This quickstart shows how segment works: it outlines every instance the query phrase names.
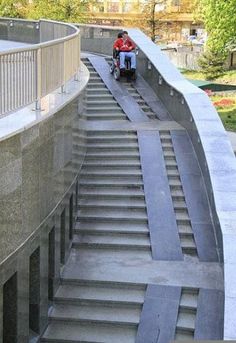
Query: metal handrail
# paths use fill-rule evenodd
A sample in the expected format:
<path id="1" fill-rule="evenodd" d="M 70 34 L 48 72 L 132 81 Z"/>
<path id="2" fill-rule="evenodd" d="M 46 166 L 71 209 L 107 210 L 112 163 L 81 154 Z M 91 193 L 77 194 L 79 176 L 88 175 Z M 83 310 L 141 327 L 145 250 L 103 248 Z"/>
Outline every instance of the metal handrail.
<path id="1" fill-rule="evenodd" d="M 65 83 L 73 77 L 77 78 L 80 61 L 80 33 L 78 28 L 70 24 L 46 20 L 40 20 L 38 23 L 40 29 L 47 25 L 53 32 L 51 40 L 25 47 L 11 49 L 0 52 L 0 115 L 4 115 L 10 112 L 35 102 L 36 111 L 41 109 L 41 98 L 58 88 L 61 87 L 62 92 L 65 92 Z M 63 36 L 55 39 L 56 33 Z M 62 32 L 56 32 L 58 28 Z M 12 18 L 8 20 L 14 21 Z M 68 34 L 69 29 L 71 32 Z"/>

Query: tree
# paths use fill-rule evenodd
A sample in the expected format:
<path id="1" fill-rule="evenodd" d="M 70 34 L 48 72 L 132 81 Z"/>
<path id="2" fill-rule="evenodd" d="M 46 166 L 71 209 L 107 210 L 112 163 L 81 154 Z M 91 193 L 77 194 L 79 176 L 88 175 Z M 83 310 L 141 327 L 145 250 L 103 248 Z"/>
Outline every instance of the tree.
<path id="1" fill-rule="evenodd" d="M 71 0 L 49 0 L 51 1 L 43 0 L 34 0 L 29 9 L 28 16 L 30 18 L 36 19 L 43 18 L 51 19 L 60 21 L 75 22 L 83 21 L 84 18 L 83 15 L 88 9 L 88 8 L 92 1 L 86 0 L 79 0 L 75 1 Z"/>
<path id="2" fill-rule="evenodd" d="M 145 1 L 141 7 L 141 10 L 144 15 L 144 19 L 142 23 L 142 27 L 141 28 L 151 37 L 152 41 L 155 41 L 157 34 L 157 30 L 159 25 L 159 21 L 163 16 L 164 18 L 167 2 L 167 0 L 148 0 L 146 3 Z"/>
<path id="3" fill-rule="evenodd" d="M 24 0 L 23 1 L 5 0 L 0 0 L 0 16 L 4 17 L 8 17 L 25 18 L 27 14 L 27 9 L 28 1 Z"/>
<path id="4" fill-rule="evenodd" d="M 143 15 L 143 19 L 132 23 L 133 27 L 135 25 L 142 29 L 154 42 L 157 36 L 160 36 L 162 31 L 168 31 L 173 33 L 176 32 L 179 25 L 178 20 L 176 20 L 176 16 L 177 17 L 181 18 L 181 13 L 191 13 L 194 5 L 192 0 L 145 0 L 140 3 L 139 11 L 141 11 Z"/>
<path id="5" fill-rule="evenodd" d="M 221 72 L 225 71 L 224 70 L 224 63 L 227 57 L 230 50 L 236 43 L 236 22 L 235 18 L 236 8 L 236 0 L 199 0 L 199 8 L 198 12 L 200 16 L 204 23 L 208 36 L 205 53 L 203 55 L 203 59 L 210 65 L 214 65 L 214 60 L 216 60 L 218 67 L 221 60 L 222 64 Z M 210 58 L 214 55 L 215 59 L 211 60 Z"/>

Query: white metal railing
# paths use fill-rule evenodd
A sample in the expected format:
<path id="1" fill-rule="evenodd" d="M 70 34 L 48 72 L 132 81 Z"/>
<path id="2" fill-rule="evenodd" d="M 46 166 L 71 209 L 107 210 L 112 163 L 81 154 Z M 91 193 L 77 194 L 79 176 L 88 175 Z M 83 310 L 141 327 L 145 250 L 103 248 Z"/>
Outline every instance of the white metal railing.
<path id="1" fill-rule="evenodd" d="M 32 45 L 28 47 L 14 49 L 0 52 L 0 116 L 27 105 L 35 101 L 36 105 L 36 109 L 40 110 L 40 102 L 41 98 L 59 87 L 64 91 L 66 82 L 73 77 L 77 77 L 78 70 L 80 62 L 80 36 L 79 29 L 72 25 L 68 24 L 42 20 L 39 21 L 40 29 L 42 28 L 44 42 L 39 44 Z M 46 30 L 50 30 L 50 41 L 45 41 Z"/>

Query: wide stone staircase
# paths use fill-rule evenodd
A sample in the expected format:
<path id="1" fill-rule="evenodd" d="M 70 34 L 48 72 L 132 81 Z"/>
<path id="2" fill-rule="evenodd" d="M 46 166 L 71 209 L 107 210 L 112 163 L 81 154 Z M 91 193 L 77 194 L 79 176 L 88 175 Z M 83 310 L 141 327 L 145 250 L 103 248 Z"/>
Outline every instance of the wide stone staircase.
<path id="1" fill-rule="evenodd" d="M 166 174 L 174 220 L 177 226 L 179 241 L 183 259 L 178 261 L 157 261 L 153 259 L 152 248 L 156 238 L 151 237 L 147 206 L 138 135 L 138 131 L 142 129 L 142 123 L 135 124 L 130 121 L 87 58 L 83 60 L 90 72 L 90 80 L 86 90 L 85 108 L 87 149 L 80 175 L 77 219 L 69 258 L 61 273 L 60 285 L 54 297 L 53 305 L 49 310 L 49 324 L 40 342 L 73 343 L 157 343 L 160 336 L 164 334 L 160 342 L 166 343 L 173 339 L 180 340 L 193 340 L 199 333 L 199 310 L 198 305 L 200 291 L 203 300 L 201 285 L 214 288 L 217 284 L 215 270 L 216 266 L 211 267 L 209 263 L 201 268 L 197 248 L 186 201 L 171 134 L 172 121 L 156 131 L 160 139 L 161 152 L 164 162 L 163 168 Z M 144 130 L 153 131 L 153 123 L 161 123 L 157 118 L 157 114 L 152 111 L 132 84 L 125 81 L 123 85 L 150 119 L 149 123 L 145 123 Z M 162 326 L 166 328 L 164 333 L 159 331 L 159 318 L 163 316 Z M 204 269 L 207 276 L 202 277 Z"/>
<path id="2" fill-rule="evenodd" d="M 137 137 L 136 133 L 117 131 L 87 131 L 87 152 L 81 173 L 80 186 L 80 195 L 78 217 L 73 240 L 72 254 L 87 254 L 91 251 L 99 258 L 126 257 L 135 259 L 139 258 L 151 260 L 151 252 L 141 169 Z M 135 342 L 141 312 L 145 293 L 146 285 L 121 282 L 115 282 L 91 280 L 83 280 L 62 278 L 62 283 L 55 296 L 54 304 L 49 317 L 50 323 L 41 342 Z"/>

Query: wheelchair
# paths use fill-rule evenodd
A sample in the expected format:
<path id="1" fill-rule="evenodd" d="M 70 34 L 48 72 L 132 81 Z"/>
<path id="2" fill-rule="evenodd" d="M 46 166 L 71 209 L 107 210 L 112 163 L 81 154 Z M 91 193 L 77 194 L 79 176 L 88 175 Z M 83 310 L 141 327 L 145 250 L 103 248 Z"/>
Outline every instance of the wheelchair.
<path id="1" fill-rule="evenodd" d="M 123 73 L 121 72 L 120 67 L 120 59 L 119 54 L 120 52 L 114 49 L 113 52 L 113 56 L 112 63 L 110 67 L 110 73 L 114 75 L 115 80 L 119 80 L 121 76 L 125 76 L 130 79 L 132 80 L 136 80 L 136 70 L 134 71 L 131 70 L 131 58 L 126 56 L 125 59 L 125 69 Z M 136 54 L 137 54 L 135 50 L 134 52 Z"/>

